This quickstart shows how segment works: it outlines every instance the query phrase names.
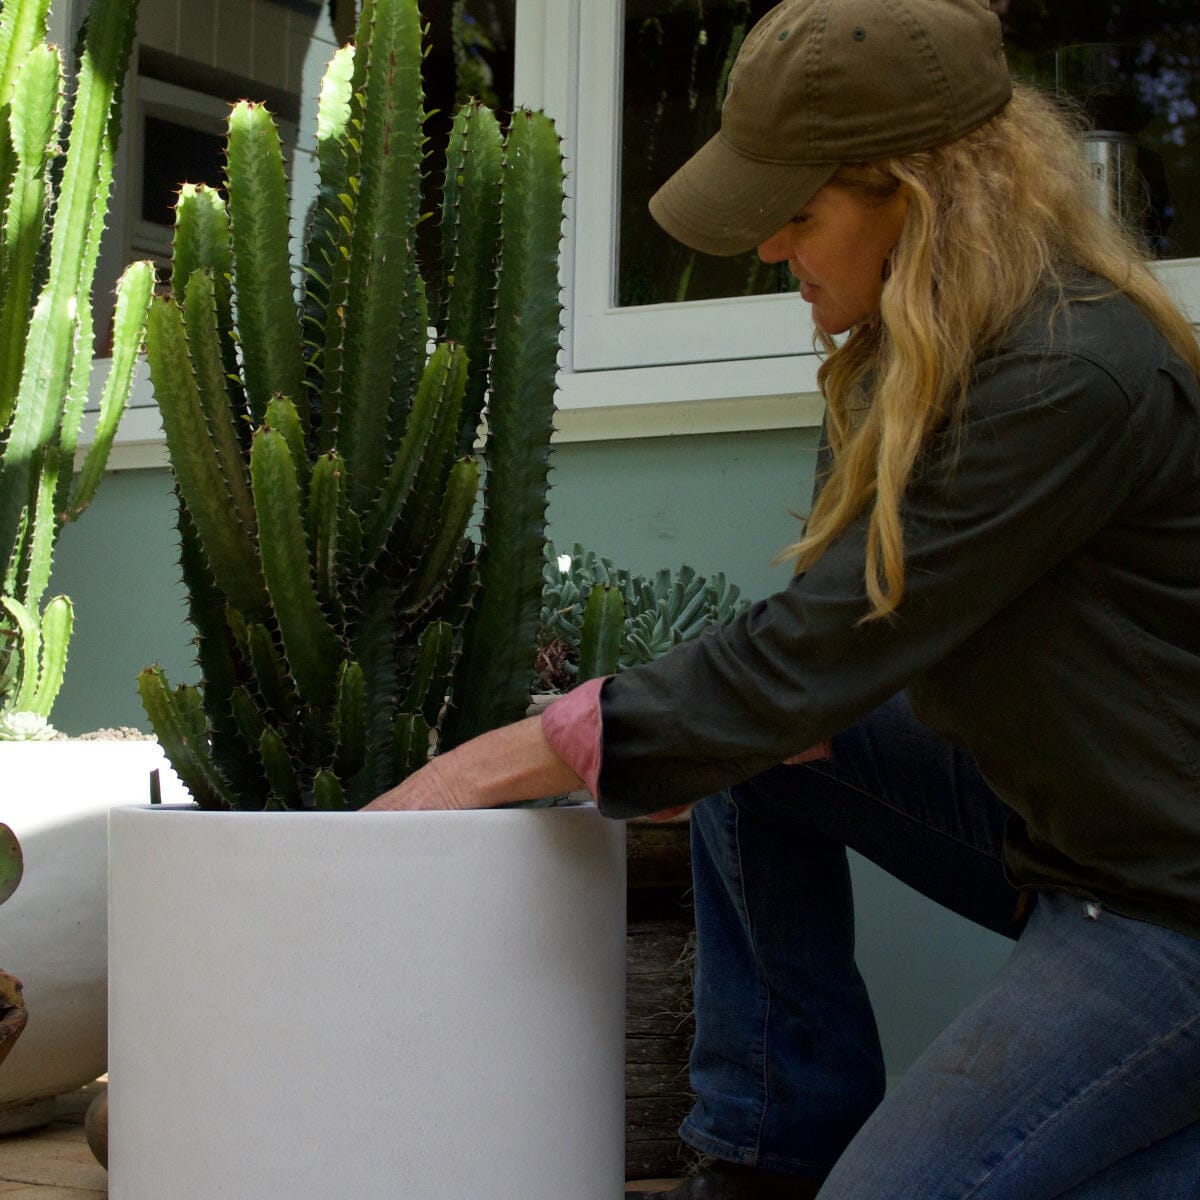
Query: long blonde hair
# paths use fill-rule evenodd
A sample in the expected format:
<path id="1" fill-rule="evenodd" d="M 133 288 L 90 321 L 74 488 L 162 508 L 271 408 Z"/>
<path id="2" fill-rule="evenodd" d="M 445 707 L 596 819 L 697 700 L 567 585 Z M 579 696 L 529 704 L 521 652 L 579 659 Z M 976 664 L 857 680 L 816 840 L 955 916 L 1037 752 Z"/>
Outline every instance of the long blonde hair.
<path id="1" fill-rule="evenodd" d="M 1177 353 L 1200 375 L 1200 349 L 1191 326 L 1145 264 L 1146 246 L 1097 210 L 1077 128 L 1069 116 L 1033 88 L 1016 84 L 1012 100 L 1001 113 L 954 143 L 898 159 L 841 168 L 831 183 L 883 198 L 903 188 L 908 200 L 904 229 L 890 259 L 890 271 L 882 290 L 879 320 L 856 327 L 840 347 L 820 332 L 816 339 L 825 356 L 817 377 L 825 399 L 833 465 L 809 517 L 803 538 L 781 555 L 794 559 L 797 572 L 805 570 L 860 516 L 869 512 L 865 579 L 873 619 L 896 610 L 904 594 L 904 542 L 899 506 L 920 454 L 934 432 L 957 414 L 965 397 L 975 359 L 1002 336 L 1035 292 L 1048 285 L 1062 293 L 1069 273 L 1080 267 L 1105 279 L 1134 302 L 1163 333 Z"/>

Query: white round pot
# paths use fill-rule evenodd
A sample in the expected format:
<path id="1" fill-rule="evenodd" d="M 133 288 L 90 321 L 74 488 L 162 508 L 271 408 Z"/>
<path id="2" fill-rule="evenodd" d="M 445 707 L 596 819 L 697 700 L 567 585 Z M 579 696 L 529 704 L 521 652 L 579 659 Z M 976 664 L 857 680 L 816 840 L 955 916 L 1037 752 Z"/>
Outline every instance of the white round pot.
<path id="1" fill-rule="evenodd" d="M 108 809 L 135 796 L 149 797 L 149 773 L 158 768 L 166 799 L 183 799 L 183 790 L 155 741 L 63 741 L 0 744 L 0 820 L 12 827 L 22 847 L 26 869 L 15 895 L 0 909 L 0 967 L 23 981 L 29 1024 L 0 1070 L 0 1133 L 11 1132 L 50 1119 L 54 1097 L 90 1082 L 106 1070 L 106 842 Z"/>
<path id="2" fill-rule="evenodd" d="M 625 900 L 624 827 L 587 808 L 439 813 L 217 813 L 144 808 L 115 809 L 110 820 L 110 1200 L 296 1200 L 386 1197 L 390 1200 L 613 1200 L 623 1181 Z"/>

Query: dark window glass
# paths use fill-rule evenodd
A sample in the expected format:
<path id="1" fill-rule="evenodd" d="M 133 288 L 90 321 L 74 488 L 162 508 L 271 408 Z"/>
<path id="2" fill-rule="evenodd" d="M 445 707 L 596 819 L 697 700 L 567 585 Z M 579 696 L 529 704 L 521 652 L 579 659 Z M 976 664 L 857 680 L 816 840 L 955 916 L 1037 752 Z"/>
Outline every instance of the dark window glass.
<path id="1" fill-rule="evenodd" d="M 664 180 L 716 132 L 730 68 L 747 30 L 774 5 L 774 0 L 627 0 L 624 17 L 624 59 L 622 113 L 618 304 L 623 306 L 772 293 L 791 289 L 792 280 L 784 265 L 764 266 L 754 253 L 728 258 L 694 254 L 661 231 L 648 212 L 647 202 Z"/>
<path id="2" fill-rule="evenodd" d="M 1001 16 L 1012 74 L 1037 83 L 1083 107 L 1089 129 L 1088 150 L 1095 167 L 1103 203 L 1112 196 L 1143 229 L 1157 257 L 1172 258 L 1200 256 L 1200 6 L 1193 0 L 992 0 L 991 7 Z"/>
<path id="3" fill-rule="evenodd" d="M 1001 19 L 1013 76 L 1033 81 L 1083 106 L 1090 129 L 1086 144 L 1097 175 L 1097 200 L 1120 205 L 1144 230 L 1156 257 L 1200 257 L 1200 4 L 1195 0 L 990 0 Z M 692 253 L 662 233 L 646 207 L 655 189 L 717 130 L 728 73 L 745 33 L 773 4 L 773 0 L 626 0 L 623 27 L 624 50 L 617 304 L 624 306 L 773 293 L 793 286 L 785 266 L 766 267 L 752 254 L 726 259 Z"/>
<path id="4" fill-rule="evenodd" d="M 160 117 L 146 116 L 144 123 L 141 204 L 141 215 L 144 220 L 170 227 L 174 226 L 174 207 L 181 180 L 222 187 L 224 180 L 225 138 L 223 134 L 210 133 Z"/>

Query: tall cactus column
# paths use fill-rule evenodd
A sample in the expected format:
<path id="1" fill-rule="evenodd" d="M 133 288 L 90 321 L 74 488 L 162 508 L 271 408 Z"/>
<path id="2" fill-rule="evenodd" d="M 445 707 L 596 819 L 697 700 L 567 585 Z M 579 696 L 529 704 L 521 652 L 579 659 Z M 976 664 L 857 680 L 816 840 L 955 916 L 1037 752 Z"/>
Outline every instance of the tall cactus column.
<path id="1" fill-rule="evenodd" d="M 137 0 L 95 0 L 89 13 L 64 148 L 59 147 L 64 85 L 58 51 L 44 42 L 48 0 L 8 0 L 0 14 L 0 115 L 6 130 L 0 141 L 0 193 L 6 197 L 0 255 L 0 573 L 0 738 L 39 732 L 61 685 L 72 621 L 70 602 L 60 596 L 42 608 L 56 540 L 63 524 L 80 516 L 96 492 L 127 397 L 154 278 L 151 263 L 135 263 L 120 280 L 114 326 L 114 350 L 94 440 L 77 478 L 72 473 L 92 364 L 91 292 L 110 188 L 120 117 L 120 95 L 135 28 Z M 60 164 L 61 182 L 51 183 Z"/>

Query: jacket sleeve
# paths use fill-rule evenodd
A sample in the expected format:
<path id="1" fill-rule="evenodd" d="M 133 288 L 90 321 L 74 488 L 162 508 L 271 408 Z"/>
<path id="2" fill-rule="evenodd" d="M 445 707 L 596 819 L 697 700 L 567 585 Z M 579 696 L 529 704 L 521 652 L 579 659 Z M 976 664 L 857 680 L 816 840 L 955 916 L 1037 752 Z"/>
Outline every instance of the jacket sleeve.
<path id="1" fill-rule="evenodd" d="M 902 511 L 905 545 L 905 597 L 893 616 L 864 622 L 869 610 L 864 580 L 866 518 L 858 519 L 807 572 L 727 626 L 712 628 L 696 641 L 681 644 L 660 660 L 609 678 L 601 694 L 603 739 L 598 799 L 608 816 L 631 816 L 690 801 L 770 767 L 843 729 L 953 651 L 1023 590 L 1088 540 L 1118 510 L 1137 481 L 1137 444 L 1129 397 L 1104 368 L 1077 354 L 1009 350 L 981 364 L 958 423 L 925 453 L 906 491 Z"/>

